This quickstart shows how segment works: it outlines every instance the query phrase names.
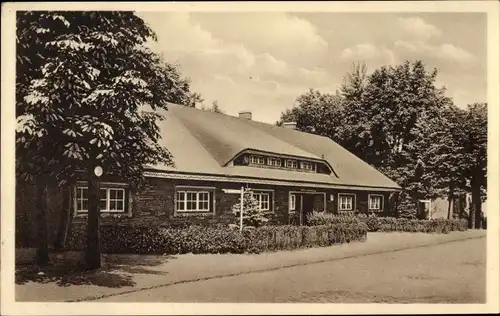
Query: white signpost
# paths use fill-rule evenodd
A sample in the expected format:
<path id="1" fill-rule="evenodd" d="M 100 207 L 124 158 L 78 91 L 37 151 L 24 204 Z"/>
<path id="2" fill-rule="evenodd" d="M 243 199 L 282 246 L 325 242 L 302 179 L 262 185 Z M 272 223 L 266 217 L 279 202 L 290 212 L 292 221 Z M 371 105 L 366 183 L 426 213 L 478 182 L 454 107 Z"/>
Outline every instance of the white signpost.
<path id="1" fill-rule="evenodd" d="M 237 189 L 222 189 L 223 192 L 227 194 L 240 194 L 241 190 Z"/>
<path id="2" fill-rule="evenodd" d="M 244 209 L 243 205 L 244 193 L 244 187 L 240 187 L 242 188 L 240 190 L 234 189 L 222 189 L 223 192 L 227 194 L 240 194 L 240 232 L 242 232 L 243 226 L 243 213 Z"/>

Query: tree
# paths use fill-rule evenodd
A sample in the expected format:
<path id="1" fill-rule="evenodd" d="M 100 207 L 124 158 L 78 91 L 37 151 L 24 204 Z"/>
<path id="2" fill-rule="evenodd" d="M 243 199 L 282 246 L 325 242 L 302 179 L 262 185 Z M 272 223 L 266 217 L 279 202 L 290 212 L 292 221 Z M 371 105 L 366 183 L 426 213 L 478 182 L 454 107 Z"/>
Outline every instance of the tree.
<path id="1" fill-rule="evenodd" d="M 160 135 L 156 122 L 164 118 L 154 111 L 158 108 L 166 109 L 166 101 L 192 106 L 200 99 L 199 95 L 191 92 L 189 80 L 181 77 L 177 67 L 166 63 L 145 45 L 148 40 L 155 39 L 155 34 L 143 21 L 132 12 L 77 12 L 73 11 L 55 12 L 19 12 L 17 16 L 17 43 L 18 49 L 16 93 L 16 113 L 18 124 L 16 143 L 16 171 L 19 179 L 34 181 L 39 188 L 37 198 L 40 217 L 44 217 L 47 187 L 72 183 L 80 176 L 89 180 L 89 202 L 86 262 L 89 268 L 98 268 L 100 264 L 99 237 L 98 182 L 93 172 L 95 165 L 103 166 L 107 175 L 114 175 L 137 184 L 142 180 L 143 169 L 146 164 L 159 163 L 172 164 L 171 156 L 167 149 L 156 144 Z M 40 240 L 40 251 L 46 253 L 47 243 L 46 237 Z"/>
<path id="2" fill-rule="evenodd" d="M 295 106 L 291 109 L 288 109 L 282 113 L 280 119 L 276 124 L 279 126 L 286 122 L 296 122 L 296 129 L 303 131 L 329 137 L 340 142 L 340 129 L 342 126 L 342 108 L 341 99 L 338 94 L 321 94 L 318 90 L 310 89 L 308 92 L 298 97 L 295 102 Z"/>
<path id="3" fill-rule="evenodd" d="M 265 212 L 261 209 L 258 201 L 253 197 L 253 192 L 249 189 L 245 189 L 243 199 L 243 225 L 245 226 L 258 227 L 263 225 L 268 222 Z M 232 208 L 233 213 L 239 224 L 240 217 L 241 203 L 241 197 L 238 203 L 234 204 Z"/>
<path id="4" fill-rule="evenodd" d="M 448 196 L 448 215 L 451 216 L 451 202 L 459 194 L 466 192 L 471 192 L 473 207 L 469 217 L 469 226 L 479 228 L 482 216 L 481 204 L 486 195 L 487 155 L 487 104 L 473 103 L 465 109 L 460 109 L 455 106 L 446 107 L 440 114 L 439 120 L 432 125 L 432 132 L 424 142 L 427 146 L 422 145 L 432 168 L 429 172 L 435 180 L 435 187 L 444 193 L 440 195 Z"/>
<path id="5" fill-rule="evenodd" d="M 436 197 L 441 193 L 436 190 L 430 171 L 433 167 L 425 150 L 425 142 L 432 131 L 431 127 L 438 118 L 442 109 L 451 105 L 451 100 L 445 96 L 445 89 L 436 87 L 435 82 L 437 74 L 436 70 L 429 71 L 421 61 L 408 62 L 394 66 L 383 66 L 367 75 L 365 63 L 354 63 L 350 72 L 346 75 L 338 95 L 323 94 L 318 91 L 311 90 L 298 98 L 297 105 L 283 113 L 278 125 L 286 120 L 295 120 L 299 130 L 313 133 L 329 137 L 360 158 L 385 174 L 403 187 L 404 194 L 399 195 L 399 199 L 409 199 L 403 203 L 397 203 L 402 207 L 407 204 L 409 209 L 416 210 L 416 204 L 419 199 Z"/>
<path id="6" fill-rule="evenodd" d="M 211 110 L 216 113 L 221 113 L 221 114 L 225 112 L 220 108 L 220 107 L 217 100 L 215 100 L 212 102 L 212 106 Z"/>
<path id="7" fill-rule="evenodd" d="M 466 171 L 468 162 L 465 154 L 464 139 L 465 135 L 463 127 L 466 112 L 453 105 L 442 109 L 438 118 L 429 123 L 431 131 L 427 134 L 427 138 L 422 141 L 421 146 L 428 162 L 431 167 L 428 172 L 434 181 L 433 185 L 439 193 L 438 196 L 446 196 L 448 200 L 448 213 L 447 217 L 451 219 L 452 202 L 461 194 L 467 190 L 467 178 Z"/>
<path id="8" fill-rule="evenodd" d="M 469 180 L 474 214 L 473 217 L 474 226 L 476 229 L 481 228 L 482 214 L 482 202 L 486 196 L 487 182 L 487 103 L 475 103 L 468 105 L 465 120 L 462 125 L 465 132 L 464 142 L 465 146 L 465 160 L 468 162 L 466 171 L 466 175 Z"/>
<path id="9" fill-rule="evenodd" d="M 365 63 L 358 62 L 351 65 L 351 71 L 344 76 L 340 91 L 342 97 L 344 122 L 342 125 L 347 127 L 342 129 L 341 138 L 341 144 L 353 153 L 359 157 L 364 157 L 364 148 L 368 145 L 369 139 L 366 132 L 369 128 L 370 119 L 366 114 L 367 106 L 364 100 L 367 83 L 367 69 Z"/>
<path id="10" fill-rule="evenodd" d="M 363 93 L 352 96 L 344 94 L 347 103 L 353 98 L 346 110 L 352 113 L 348 124 L 355 124 L 354 132 L 351 136 L 350 144 L 355 144 L 354 153 L 383 172 L 402 186 L 407 196 L 413 201 L 414 209 L 418 200 L 424 198 L 435 198 L 438 194 L 433 185 L 433 180 L 429 172 L 432 168 L 432 164 L 428 161 L 423 141 L 428 139 L 428 134 L 432 132 L 431 123 L 438 119 L 441 109 L 451 105 L 451 100 L 445 96 L 445 88 L 438 89 L 435 85 L 437 70 L 429 71 L 420 60 L 412 63 L 406 62 L 401 65 L 379 68 L 367 77 Z"/>
<path id="11" fill-rule="evenodd" d="M 201 107 L 202 110 L 209 111 L 216 113 L 224 114 L 224 112 L 220 107 L 217 100 L 214 100 L 212 103 L 212 107 L 208 108 L 203 105 Z"/>

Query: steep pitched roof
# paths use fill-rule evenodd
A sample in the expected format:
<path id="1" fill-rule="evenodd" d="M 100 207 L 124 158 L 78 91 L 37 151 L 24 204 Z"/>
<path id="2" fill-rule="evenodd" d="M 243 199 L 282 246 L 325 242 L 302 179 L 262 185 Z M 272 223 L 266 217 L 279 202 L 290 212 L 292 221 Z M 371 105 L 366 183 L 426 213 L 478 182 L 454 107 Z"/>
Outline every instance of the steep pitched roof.
<path id="1" fill-rule="evenodd" d="M 243 177 L 318 183 L 334 185 L 362 186 L 401 189 L 398 185 L 377 170 L 361 160 L 333 141 L 328 138 L 268 124 L 172 104 L 168 104 L 168 111 L 160 111 L 166 120 L 159 122 L 162 137 L 160 143 L 170 151 L 174 158 L 175 167 L 161 165 L 149 166 L 149 168 L 160 171 Z M 330 175 L 243 166 L 228 166 L 227 164 L 240 152 L 249 149 L 317 160 L 323 160 L 333 167 L 335 174 Z"/>

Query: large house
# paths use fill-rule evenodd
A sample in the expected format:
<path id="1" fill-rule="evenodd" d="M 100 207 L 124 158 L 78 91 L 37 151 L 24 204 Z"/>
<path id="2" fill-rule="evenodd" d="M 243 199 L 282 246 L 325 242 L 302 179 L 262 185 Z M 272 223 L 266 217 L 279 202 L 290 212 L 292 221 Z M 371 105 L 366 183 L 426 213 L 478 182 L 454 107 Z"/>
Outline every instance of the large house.
<path id="1" fill-rule="evenodd" d="M 314 211 L 337 213 L 361 211 L 389 214 L 391 194 L 400 190 L 399 186 L 381 173 L 346 150 L 331 139 L 295 130 L 293 123 L 276 126 L 254 121 L 250 112 L 243 112 L 236 117 L 168 103 L 168 111 L 164 111 L 165 120 L 159 122 L 162 137 L 160 142 L 173 154 L 174 166 L 156 165 L 147 167 L 147 183 L 141 190 L 135 191 L 126 183 L 103 176 L 101 184 L 101 210 L 104 221 L 118 218 L 128 223 L 168 224 L 180 221 L 225 222 L 233 221 L 232 206 L 239 201 L 238 190 L 242 187 L 251 189 L 261 208 L 268 212 L 275 224 L 306 224 L 308 213 Z M 55 194 L 54 201 L 59 201 L 58 208 L 69 209 L 77 219 L 85 216 L 88 206 L 88 192 L 85 181 L 71 189 L 71 195 Z M 19 200 L 18 206 L 26 210 L 32 209 L 33 205 L 19 205 Z"/>

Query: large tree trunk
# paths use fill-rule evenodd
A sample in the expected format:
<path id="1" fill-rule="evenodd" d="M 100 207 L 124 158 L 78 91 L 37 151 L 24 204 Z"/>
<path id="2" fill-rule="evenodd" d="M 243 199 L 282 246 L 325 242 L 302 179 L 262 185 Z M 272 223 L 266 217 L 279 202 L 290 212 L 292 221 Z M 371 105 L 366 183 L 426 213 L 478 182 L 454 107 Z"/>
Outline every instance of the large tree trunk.
<path id="1" fill-rule="evenodd" d="M 98 178 L 94 174 L 92 168 L 89 173 L 88 190 L 89 199 L 87 233 L 87 245 L 85 257 L 85 262 L 88 269 L 97 269 L 101 267 L 101 260 L 100 237 L 99 229 L 100 211 L 99 201 L 100 183 Z"/>
<path id="2" fill-rule="evenodd" d="M 452 199 L 448 198 L 448 206 L 447 219 L 450 219 L 451 217 L 451 213 Z"/>
<path id="3" fill-rule="evenodd" d="M 471 212 L 470 216 L 471 222 L 470 226 L 477 229 L 481 228 L 481 222 L 482 220 L 481 216 L 482 212 L 481 191 L 481 183 L 480 179 L 481 179 L 480 171 L 475 171 L 472 176 L 471 183 L 471 193 L 472 199 L 471 203 L 473 212 Z"/>
<path id="4" fill-rule="evenodd" d="M 476 185 L 476 186 L 472 188 L 472 203 L 474 207 L 474 228 L 478 229 L 482 228 L 481 227 L 482 216 L 481 218 L 482 211 L 481 194 L 481 190 L 480 186 Z"/>
<path id="5" fill-rule="evenodd" d="M 467 201 L 467 194 L 463 193 L 460 195 L 459 204 L 459 208 L 458 212 L 460 220 L 461 219 L 466 219 L 467 217 L 466 209 Z"/>
<path id="6" fill-rule="evenodd" d="M 46 265 L 50 263 L 50 260 L 48 250 L 47 213 L 47 184 L 44 178 L 39 178 L 41 179 L 37 179 L 36 186 L 36 201 L 37 217 L 36 217 L 38 229 L 38 233 L 37 238 L 38 244 L 35 261 L 39 265 Z"/>
<path id="7" fill-rule="evenodd" d="M 451 185 L 449 188 L 448 205 L 447 219 L 449 219 L 451 218 L 451 214 L 453 198 L 454 195 L 453 188 Z"/>
<path id="8" fill-rule="evenodd" d="M 474 208 L 475 208 L 473 203 L 471 201 L 469 197 L 468 198 L 468 228 L 470 229 L 474 228 L 474 219 L 475 219 L 474 215 L 475 213 Z"/>

